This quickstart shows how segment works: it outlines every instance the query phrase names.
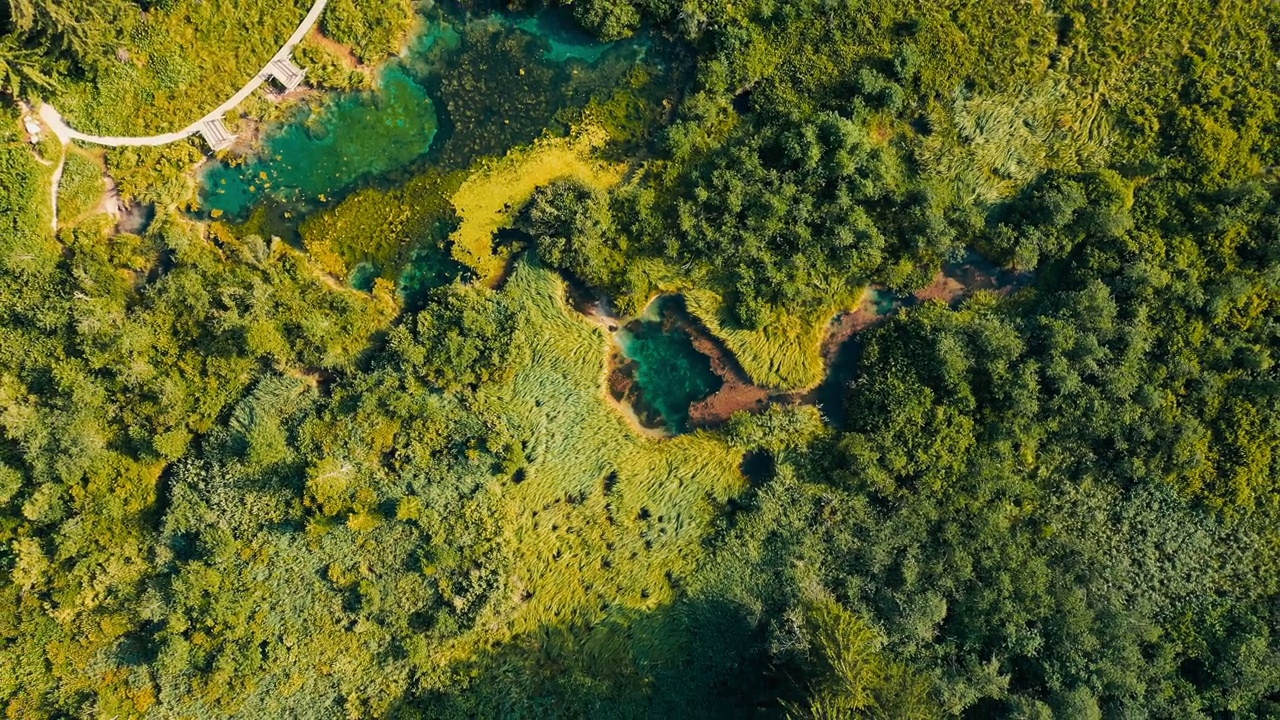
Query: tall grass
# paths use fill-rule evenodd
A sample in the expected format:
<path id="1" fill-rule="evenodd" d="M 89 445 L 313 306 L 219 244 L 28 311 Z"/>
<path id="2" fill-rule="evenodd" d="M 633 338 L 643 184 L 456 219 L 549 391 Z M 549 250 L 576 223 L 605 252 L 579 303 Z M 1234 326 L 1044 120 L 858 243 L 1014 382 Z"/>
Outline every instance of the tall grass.
<path id="1" fill-rule="evenodd" d="M 80 82 L 68 82 L 54 101 L 73 126 L 82 131 L 100 134 L 135 135 L 168 132 L 187 126 L 229 98 L 269 60 L 303 19 L 311 5 L 310 0 L 175 0 L 145 13 L 139 12 L 111 20 L 122 41 L 120 60 L 104 61 L 96 70 L 95 76 Z"/>
<path id="2" fill-rule="evenodd" d="M 1008 197 L 1047 169 L 1080 170 L 1103 162 L 1109 139 L 1109 125 L 1100 110 L 1100 97 L 1058 79 L 1045 79 L 1035 86 L 993 95 L 970 96 L 958 91 L 948 111 L 933 115 L 940 131 L 925 139 L 923 157 L 925 167 L 948 187 L 954 201 L 987 203 Z"/>
<path id="3" fill-rule="evenodd" d="M 62 178 L 58 188 L 58 214 L 60 224 L 72 224 L 97 208 L 105 191 L 104 169 L 99 160 L 78 149 L 70 149 L 67 154 Z"/>
<path id="4" fill-rule="evenodd" d="M 511 564 L 507 584 L 516 590 L 507 607 L 495 602 L 488 622 L 477 623 L 487 634 L 497 625 L 516 635 L 548 627 L 582 627 L 620 610 L 645 611 L 671 602 L 677 593 L 673 583 L 694 569 L 700 546 L 722 504 L 746 487 L 740 468 L 743 453 L 715 435 L 700 432 L 659 441 L 641 436 L 606 399 L 604 385 L 607 339 L 600 328 L 575 315 L 564 303 L 562 279 L 545 269 L 521 260 L 503 291 L 523 322 L 516 339 L 519 368 L 506 386 L 481 389 L 481 401 L 497 403 L 526 443 L 527 467 L 521 479 L 500 489 L 502 541 Z"/>
<path id="5" fill-rule="evenodd" d="M 790 390 L 811 388 L 822 382 L 826 371 L 822 348 L 830 321 L 837 313 L 857 307 L 862 290 L 840 286 L 832 292 L 828 301 L 812 313 L 799 315 L 775 308 L 766 322 L 758 329 L 735 327 L 729 317 L 726 302 L 715 292 L 701 288 L 692 288 L 682 291 L 689 311 L 706 325 L 709 330 L 725 344 L 754 383 L 771 389 Z"/>

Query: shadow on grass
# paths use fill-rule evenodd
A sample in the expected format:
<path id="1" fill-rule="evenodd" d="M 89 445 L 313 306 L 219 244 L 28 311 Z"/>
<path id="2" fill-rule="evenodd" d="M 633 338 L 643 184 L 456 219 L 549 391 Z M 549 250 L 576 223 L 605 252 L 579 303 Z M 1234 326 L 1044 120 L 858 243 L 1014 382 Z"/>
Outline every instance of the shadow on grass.
<path id="1" fill-rule="evenodd" d="M 788 678 L 787 672 L 770 661 L 766 621 L 752 620 L 745 608 L 719 599 L 687 599 L 653 611 L 615 610 L 589 629 L 546 626 L 478 656 L 458 671 L 448 690 L 405 697 L 392 714 L 394 718 L 733 718 L 782 716 L 782 701 L 794 699 L 798 689 Z"/>

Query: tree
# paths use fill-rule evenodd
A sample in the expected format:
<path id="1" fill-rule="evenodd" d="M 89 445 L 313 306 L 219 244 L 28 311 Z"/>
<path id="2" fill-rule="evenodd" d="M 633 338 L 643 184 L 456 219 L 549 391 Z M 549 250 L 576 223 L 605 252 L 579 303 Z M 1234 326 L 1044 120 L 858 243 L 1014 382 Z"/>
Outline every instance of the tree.
<path id="1" fill-rule="evenodd" d="M 43 55 L 38 51 L 21 47 L 17 39 L 12 35 L 0 36 L 0 92 L 15 97 L 19 96 L 25 88 L 44 90 L 54 90 L 57 84 L 55 80 L 45 72 L 42 66 Z"/>
<path id="2" fill-rule="evenodd" d="M 520 216 L 519 228 L 533 237 L 539 259 L 549 266 L 566 271 L 593 287 L 602 288 L 616 287 L 623 264 L 623 255 L 614 245 L 615 233 L 607 197 L 583 183 L 573 180 L 560 180 L 537 190 Z"/>

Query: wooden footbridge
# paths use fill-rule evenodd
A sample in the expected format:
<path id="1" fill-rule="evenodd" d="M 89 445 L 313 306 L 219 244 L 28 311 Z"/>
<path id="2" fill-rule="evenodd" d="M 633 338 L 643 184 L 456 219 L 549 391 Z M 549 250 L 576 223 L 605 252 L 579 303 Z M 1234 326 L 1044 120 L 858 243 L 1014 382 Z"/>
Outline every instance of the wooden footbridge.
<path id="1" fill-rule="evenodd" d="M 199 134 L 212 150 L 221 151 L 231 146 L 236 138 L 226 127 L 222 118 L 267 81 L 272 81 L 286 92 L 296 89 L 303 81 L 306 72 L 292 61 L 293 51 L 312 29 L 324 11 L 329 0 L 316 0 L 306 17 L 285 44 L 257 74 L 238 92 L 221 105 L 184 129 L 169 133 L 145 137 L 94 136 L 78 132 L 66 125 L 57 111 L 50 105 L 43 105 L 39 113 L 42 120 L 48 124 L 64 145 L 74 140 L 109 147 L 136 146 L 161 146 Z"/>
<path id="2" fill-rule="evenodd" d="M 305 70 L 295 65 L 289 57 L 277 57 L 271 61 L 258 78 L 274 80 L 286 93 L 294 90 L 303 82 Z M 207 145 L 216 152 L 229 148 L 236 140 L 235 136 L 227 130 L 220 114 L 215 117 L 208 116 L 200 121 L 198 131 Z"/>

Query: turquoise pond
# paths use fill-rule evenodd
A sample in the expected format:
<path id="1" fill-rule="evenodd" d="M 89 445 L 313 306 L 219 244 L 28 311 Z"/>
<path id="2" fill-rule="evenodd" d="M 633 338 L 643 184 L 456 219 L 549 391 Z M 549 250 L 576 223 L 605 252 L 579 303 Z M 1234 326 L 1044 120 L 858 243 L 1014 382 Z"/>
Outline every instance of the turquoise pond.
<path id="1" fill-rule="evenodd" d="M 404 73 L 393 67 L 384 73 L 377 92 L 334 96 L 315 110 L 304 107 L 293 121 L 273 129 L 265 140 L 263 152 L 237 167 L 215 162 L 204 176 L 205 192 L 203 207 L 231 216 L 241 216 L 250 208 L 267 199 L 285 202 L 322 201 L 362 178 L 379 175 L 404 167 L 428 151 L 439 126 L 435 108 L 425 89 Z"/>
<path id="2" fill-rule="evenodd" d="M 545 39 L 549 47 L 543 52 L 543 59 L 561 63 L 576 59 L 591 63 L 597 62 L 610 47 L 612 43 L 599 43 L 574 28 L 561 17 L 550 13 L 542 13 L 514 23 L 515 27 Z"/>
<path id="3" fill-rule="evenodd" d="M 644 316 L 617 331 L 615 339 L 624 357 L 631 362 L 629 370 L 636 389 L 633 405 L 643 420 L 649 409 L 657 413 L 668 430 L 677 433 L 686 432 L 690 405 L 715 393 L 723 383 L 712 369 L 710 359 L 695 348 L 685 327 L 686 318 L 679 300 L 672 298 L 664 298 L 655 302 Z"/>
<path id="4" fill-rule="evenodd" d="M 554 128 L 561 109 L 583 106 L 594 94 L 615 87 L 622 67 L 633 66 L 644 55 L 642 43 L 633 42 L 625 64 L 601 62 L 608 52 L 627 43 L 596 43 L 553 12 L 542 12 L 532 16 L 514 17 L 493 14 L 464 19 L 434 14 L 411 39 L 406 51 L 383 68 L 373 90 L 359 93 L 327 93 L 302 106 L 287 119 L 264 128 L 260 149 L 249 157 L 212 163 L 202 175 L 201 210 L 209 216 L 243 219 L 255 208 L 264 205 L 285 206 L 295 218 L 338 200 L 349 191 L 432 163 L 465 168 L 477 157 L 499 155 Z"/>
<path id="5" fill-rule="evenodd" d="M 450 49 L 458 47 L 463 39 L 459 25 L 485 23 L 515 28 L 545 40 L 547 45 L 541 54 L 542 59 L 553 62 L 561 63 L 576 59 L 591 63 L 598 61 L 615 43 L 601 43 L 575 28 L 567 17 L 553 12 L 542 12 L 533 16 L 520 19 L 513 19 L 496 13 L 471 20 L 466 23 L 439 18 L 424 23 L 422 30 L 410 39 L 410 55 L 422 55 L 431 50 L 442 48 Z"/>
<path id="6" fill-rule="evenodd" d="M 870 301 L 877 315 L 887 315 L 898 307 L 901 301 L 894 293 L 886 289 L 880 288 L 873 288 L 869 290 Z"/>

